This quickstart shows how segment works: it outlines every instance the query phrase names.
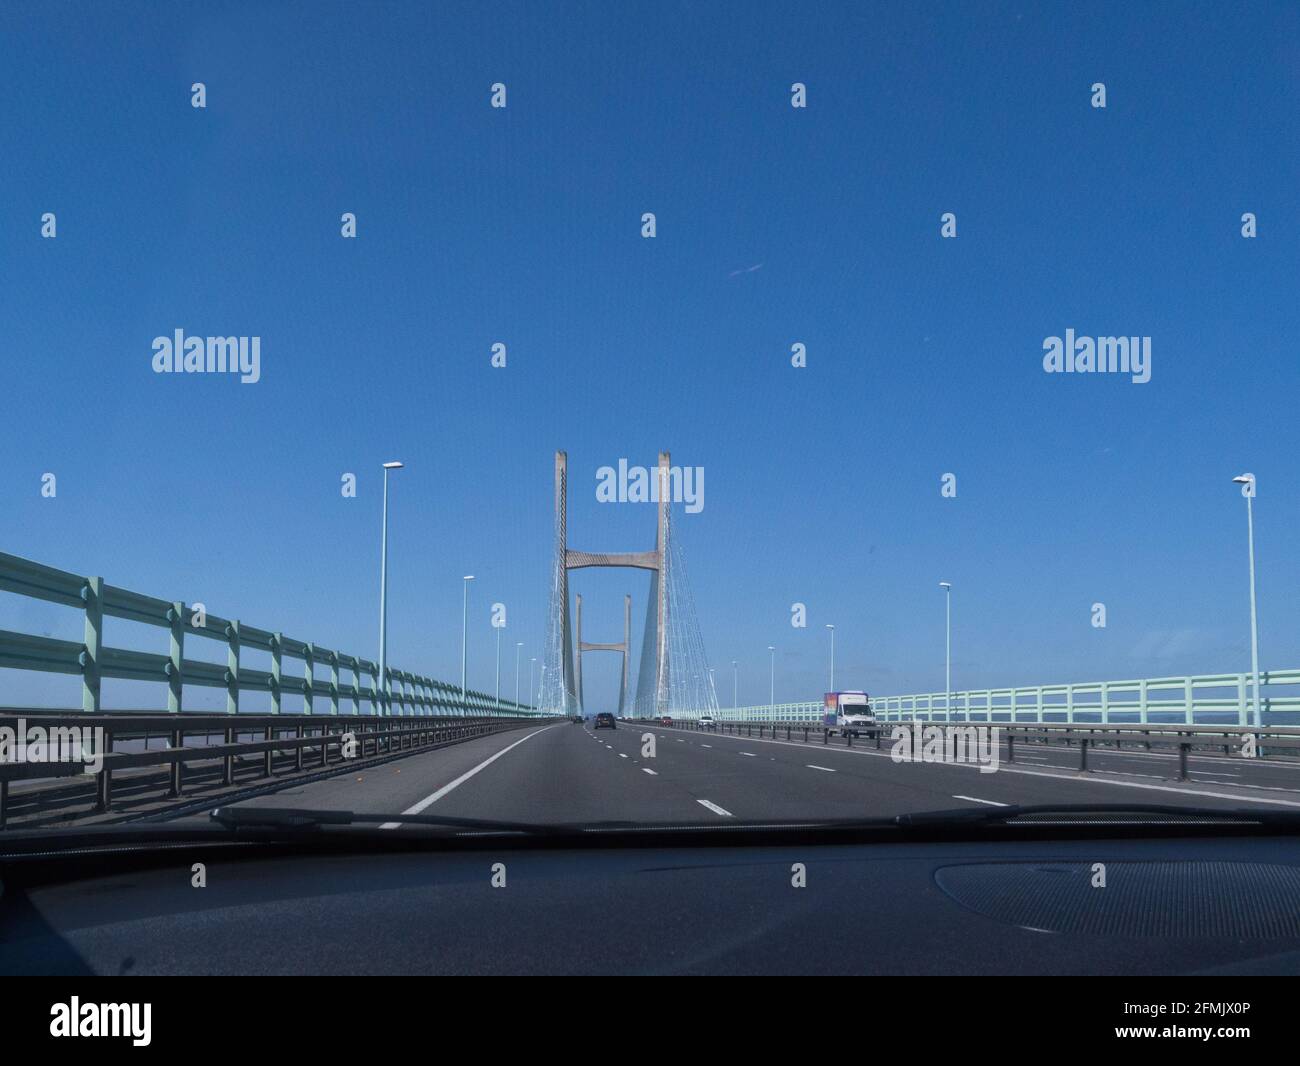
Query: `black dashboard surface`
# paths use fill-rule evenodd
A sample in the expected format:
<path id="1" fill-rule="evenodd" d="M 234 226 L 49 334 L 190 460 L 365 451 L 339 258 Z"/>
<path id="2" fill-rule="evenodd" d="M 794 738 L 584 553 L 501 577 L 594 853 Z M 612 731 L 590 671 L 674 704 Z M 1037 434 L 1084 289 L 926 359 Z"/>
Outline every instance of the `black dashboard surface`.
<path id="1" fill-rule="evenodd" d="M 808 846 L 409 852 L 299 855 L 175 849 L 154 865 L 114 871 L 113 856 L 94 856 L 93 876 L 48 883 L 0 870 L 0 972 L 11 974 L 676 974 L 1033 974 L 1300 973 L 1300 840 L 1269 839 L 926 843 Z M 206 887 L 192 887 L 195 862 L 205 863 Z"/>

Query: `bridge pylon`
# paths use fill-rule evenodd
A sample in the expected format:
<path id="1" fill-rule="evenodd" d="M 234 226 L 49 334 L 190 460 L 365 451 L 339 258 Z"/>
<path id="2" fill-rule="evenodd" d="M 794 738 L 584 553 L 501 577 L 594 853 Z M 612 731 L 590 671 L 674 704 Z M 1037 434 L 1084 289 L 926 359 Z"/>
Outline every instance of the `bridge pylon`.
<path id="1" fill-rule="evenodd" d="M 650 704 L 656 714 L 668 714 L 670 671 L 668 633 L 670 596 L 666 570 L 669 556 L 669 520 L 671 500 L 671 461 L 669 452 L 660 452 L 655 474 L 657 509 L 655 546 L 652 550 L 625 552 L 590 552 L 569 548 L 567 534 L 567 453 L 555 452 L 555 544 L 542 705 L 563 714 L 579 713 L 582 708 L 581 675 L 582 641 L 579 621 L 576 669 L 569 594 L 569 571 L 594 567 L 651 570 L 651 586 L 637 691 L 637 705 Z M 625 635 L 622 645 L 588 645 L 585 650 L 621 650 L 625 656 L 619 706 L 625 709 L 630 651 L 630 595 L 625 600 Z"/>
<path id="2" fill-rule="evenodd" d="M 612 651 L 622 653 L 622 664 L 618 706 L 618 712 L 621 716 L 626 708 L 629 679 L 631 594 L 625 595 L 624 616 L 624 635 L 622 643 L 591 643 L 583 640 L 582 614 L 582 596 L 578 593 L 575 597 L 576 641 L 576 656 L 575 660 L 576 690 L 579 711 L 585 710 L 585 701 L 582 676 L 582 665 L 583 653 L 587 651 Z"/>

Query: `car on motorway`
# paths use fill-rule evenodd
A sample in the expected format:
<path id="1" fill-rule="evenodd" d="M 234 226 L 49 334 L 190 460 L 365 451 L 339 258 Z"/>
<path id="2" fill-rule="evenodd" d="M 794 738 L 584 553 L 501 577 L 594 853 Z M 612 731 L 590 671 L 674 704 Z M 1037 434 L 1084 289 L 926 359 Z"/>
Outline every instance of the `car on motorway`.
<path id="1" fill-rule="evenodd" d="M 607 727 L 612 729 L 617 727 L 614 715 L 608 712 L 601 712 L 596 715 L 593 725 L 593 729 L 597 729 Z"/>
<path id="2" fill-rule="evenodd" d="M 703 715 L 698 720 L 698 725 L 700 729 L 711 730 L 716 728 L 716 722 L 714 717 L 709 715 Z"/>
<path id="3" fill-rule="evenodd" d="M 672 717 L 668 715 L 662 715 L 657 720 L 658 724 L 665 726 L 670 726 L 674 723 Z"/>

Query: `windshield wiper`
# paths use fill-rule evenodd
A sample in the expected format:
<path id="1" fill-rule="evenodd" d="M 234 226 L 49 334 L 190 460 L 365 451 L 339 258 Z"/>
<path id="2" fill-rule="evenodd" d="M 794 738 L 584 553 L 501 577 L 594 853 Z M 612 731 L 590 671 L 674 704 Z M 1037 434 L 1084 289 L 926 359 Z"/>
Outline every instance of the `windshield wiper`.
<path id="1" fill-rule="evenodd" d="M 461 818 L 418 814 L 380 814 L 335 810 L 231 806 L 214 808 L 210 813 L 210 819 L 230 829 L 285 829 L 313 831 L 329 826 L 374 825 L 393 826 L 415 825 L 487 833 L 522 834 L 532 836 L 568 833 L 574 831 L 572 826 Z"/>
<path id="2" fill-rule="evenodd" d="M 893 821 L 901 827 L 924 828 L 957 824 L 994 825 L 1002 824 L 1033 825 L 1071 825 L 1248 824 L 1300 828 L 1300 812 L 1258 810 L 1238 808 L 1224 809 L 1168 805 L 1098 804 L 1053 804 L 989 808 L 940 810 L 898 815 Z"/>
<path id="3" fill-rule="evenodd" d="M 1257 826 L 1300 831 L 1300 813 L 1166 805 L 1098 804 L 1056 804 L 926 811 L 881 818 L 714 824 L 644 824 L 614 821 L 585 824 L 542 824 L 418 814 L 364 813 L 348 811 L 234 806 L 216 808 L 210 812 L 211 820 L 231 830 L 261 830 L 313 834 L 331 826 L 419 826 L 448 831 L 455 836 L 510 835 L 532 837 L 585 837 L 626 834 L 702 835 L 733 837 L 768 832 L 930 830 L 963 827 L 1058 827 Z"/>

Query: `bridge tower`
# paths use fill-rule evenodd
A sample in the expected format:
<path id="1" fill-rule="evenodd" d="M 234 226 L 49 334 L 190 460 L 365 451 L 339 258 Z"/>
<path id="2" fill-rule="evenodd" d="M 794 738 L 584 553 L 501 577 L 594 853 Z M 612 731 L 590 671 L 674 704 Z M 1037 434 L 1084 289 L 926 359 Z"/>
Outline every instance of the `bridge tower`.
<path id="1" fill-rule="evenodd" d="M 625 595 L 624 625 L 624 637 L 622 643 L 592 643 L 583 641 L 582 614 L 582 597 L 579 593 L 575 598 L 576 633 L 577 637 L 575 666 L 578 707 L 581 712 L 585 705 L 582 676 L 582 657 L 584 651 L 613 651 L 622 653 L 622 664 L 618 708 L 618 712 L 621 716 L 626 708 L 629 674 L 631 595 Z"/>
<path id="2" fill-rule="evenodd" d="M 568 572 L 591 567 L 651 570 L 651 586 L 637 690 L 637 704 L 657 715 L 668 713 L 670 672 L 668 631 L 670 600 L 668 574 L 671 485 L 671 461 L 669 452 L 660 452 L 656 472 L 657 520 L 654 550 L 627 552 L 589 552 L 569 548 L 567 534 L 567 453 L 555 452 L 555 554 L 542 699 L 542 706 L 563 714 L 575 714 L 583 707 L 580 680 L 581 637 L 579 624 L 578 666 L 575 671 L 574 646 L 569 604 Z M 625 602 L 625 622 L 623 690 L 620 699 L 625 699 L 630 638 L 630 596 Z M 600 650 L 621 650 L 617 644 Z"/>

